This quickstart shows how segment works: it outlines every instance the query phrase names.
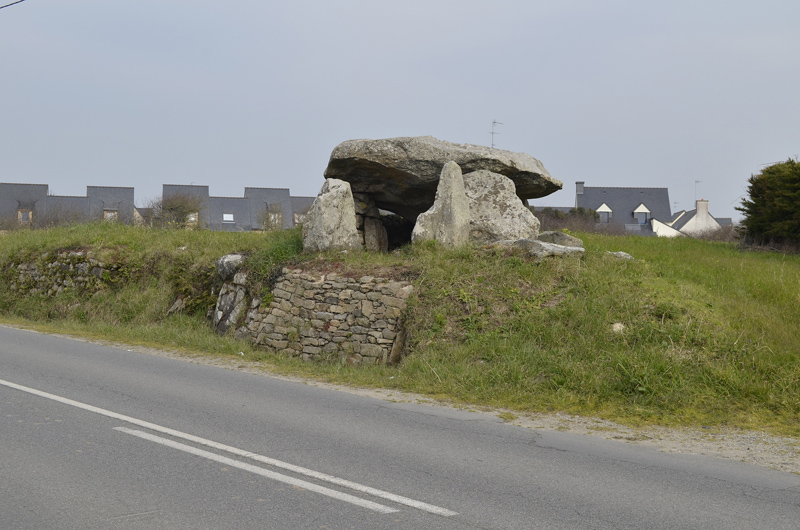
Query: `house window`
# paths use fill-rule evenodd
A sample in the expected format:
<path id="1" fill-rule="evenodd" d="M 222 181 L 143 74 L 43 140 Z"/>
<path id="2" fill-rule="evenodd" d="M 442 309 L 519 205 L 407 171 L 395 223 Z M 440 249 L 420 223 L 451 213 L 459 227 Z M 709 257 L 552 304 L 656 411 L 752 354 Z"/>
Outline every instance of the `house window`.
<path id="1" fill-rule="evenodd" d="M 198 212 L 189 212 L 186 217 L 186 225 L 189 226 L 197 226 L 198 222 L 199 214 Z"/>
<path id="2" fill-rule="evenodd" d="M 30 224 L 32 221 L 32 210 L 28 209 L 18 209 L 18 220 L 19 224 Z"/>
<path id="3" fill-rule="evenodd" d="M 595 211 L 598 215 L 599 221 L 601 223 L 610 223 L 612 216 L 612 211 L 609 206 L 605 202 L 598 207 Z"/>
<path id="4" fill-rule="evenodd" d="M 276 229 L 280 228 L 282 225 L 282 212 L 279 211 L 275 212 L 269 212 L 269 224 L 271 228 Z"/>
<path id="5" fill-rule="evenodd" d="M 103 219 L 106 221 L 117 221 L 118 215 L 118 214 L 117 210 L 104 210 L 103 215 Z"/>
<path id="6" fill-rule="evenodd" d="M 633 211 L 633 215 L 639 225 L 645 225 L 651 217 L 651 213 L 649 209 L 642 203 Z"/>
<path id="7" fill-rule="evenodd" d="M 234 221 L 234 214 L 230 213 L 224 213 L 223 216 L 223 222 L 226 223 L 233 223 Z"/>

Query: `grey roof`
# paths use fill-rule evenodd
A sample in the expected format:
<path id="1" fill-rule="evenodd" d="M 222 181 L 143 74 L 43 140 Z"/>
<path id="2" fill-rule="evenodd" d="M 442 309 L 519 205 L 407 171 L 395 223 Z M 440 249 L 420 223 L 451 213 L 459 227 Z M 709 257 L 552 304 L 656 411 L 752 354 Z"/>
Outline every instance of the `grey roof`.
<path id="1" fill-rule="evenodd" d="M 316 197 L 291 197 L 289 188 L 266 188 L 246 187 L 244 197 L 218 197 L 209 195 L 209 185 L 162 184 L 162 199 L 183 195 L 198 199 L 200 225 L 215 230 L 248 230 L 263 229 L 268 215 L 270 223 L 279 221 L 282 228 L 292 228 L 295 224 L 296 214 L 306 213 Z M 107 211 L 115 211 L 120 222 L 133 222 L 137 210 L 143 218 L 152 218 L 152 208 L 136 208 L 134 201 L 134 188 L 114 186 L 87 186 L 87 196 L 65 196 L 49 195 L 49 186 L 45 184 L 0 183 L 0 218 L 17 218 L 21 209 L 33 210 L 33 219 L 43 219 L 45 214 L 55 218 L 80 215 L 89 218 L 103 219 Z"/>
<path id="2" fill-rule="evenodd" d="M 209 196 L 209 186 L 205 185 L 192 185 L 162 184 L 162 198 L 170 197 L 176 195 L 183 195 L 207 199 Z"/>
<path id="3" fill-rule="evenodd" d="M 633 212 L 640 204 L 644 204 L 651 212 L 649 217 L 664 221 L 671 220 L 672 216 L 667 188 L 600 187 L 584 187 L 582 194 L 576 194 L 576 206 L 596 211 L 604 202 L 613 212 L 611 219 L 612 223 L 636 224 Z"/>
<path id="4" fill-rule="evenodd" d="M 671 218 L 669 222 L 673 223 L 683 215 L 687 214 L 686 210 L 680 210 L 682 211 L 675 212 L 673 213 Z M 663 220 L 662 220 L 662 222 L 667 222 Z"/>
<path id="5" fill-rule="evenodd" d="M 676 230 L 680 230 L 692 219 L 696 216 L 698 210 L 694 209 L 690 211 L 685 211 L 677 212 L 673 217 L 674 220 L 681 213 L 685 214 L 670 226 Z M 728 226 L 732 225 L 732 218 L 717 218 L 709 213 L 710 216 L 721 226 Z"/>
<path id="6" fill-rule="evenodd" d="M 682 216 L 670 226 L 676 230 L 680 230 L 692 219 L 696 216 L 698 210 L 694 209 L 689 211 L 685 211 L 684 215 Z"/>
<path id="7" fill-rule="evenodd" d="M 293 208 L 296 213 L 304 214 L 308 213 L 316 198 L 316 197 L 299 196 L 295 197 L 291 197 Z"/>

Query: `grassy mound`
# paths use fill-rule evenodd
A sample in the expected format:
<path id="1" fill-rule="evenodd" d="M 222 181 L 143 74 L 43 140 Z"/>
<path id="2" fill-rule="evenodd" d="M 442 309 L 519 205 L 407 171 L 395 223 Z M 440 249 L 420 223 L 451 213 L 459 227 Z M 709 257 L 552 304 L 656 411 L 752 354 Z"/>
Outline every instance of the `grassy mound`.
<path id="1" fill-rule="evenodd" d="M 800 310 L 800 256 L 740 252 L 734 245 L 693 240 L 576 234 L 586 242 L 585 258 L 532 262 L 513 252 L 476 248 L 449 250 L 433 245 L 418 245 L 387 255 L 333 253 L 301 257 L 298 231 L 258 234 L 164 231 L 105 225 L 80 225 L 72 228 L 0 235 L 0 310 L 5 321 L 35 323 L 48 329 L 172 349 L 223 354 L 243 352 L 272 370 L 304 374 L 342 383 L 419 392 L 464 403 L 508 408 L 520 411 L 558 411 L 597 416 L 630 424 L 723 425 L 765 429 L 776 433 L 800 435 Z M 213 294 L 212 267 L 217 257 L 238 250 L 252 254 L 248 263 L 256 288 L 266 289 L 283 261 L 295 259 L 311 260 L 307 265 L 356 275 L 391 270 L 395 275 L 414 279 L 415 290 L 407 316 L 412 338 L 410 355 L 398 366 L 349 367 L 343 364 L 315 365 L 276 356 L 209 332 L 204 318 L 209 300 L 202 293 Z M 130 280 L 87 298 L 75 293 L 30 301 L 9 293 L 7 271 L 13 260 L 59 249 L 80 247 L 125 262 Z M 180 295 L 193 297 L 195 304 L 186 314 L 167 316 L 169 305 Z M 638 259 L 624 262 L 605 253 L 622 250 Z"/>

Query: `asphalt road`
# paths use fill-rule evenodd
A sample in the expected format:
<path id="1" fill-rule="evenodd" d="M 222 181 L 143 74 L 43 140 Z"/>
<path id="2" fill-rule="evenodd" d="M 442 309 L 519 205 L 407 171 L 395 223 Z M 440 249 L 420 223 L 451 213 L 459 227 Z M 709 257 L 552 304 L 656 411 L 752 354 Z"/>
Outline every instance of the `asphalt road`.
<path id="1" fill-rule="evenodd" d="M 707 457 L 658 453 L 654 449 L 559 432 L 538 432 L 506 424 L 490 416 L 423 405 L 390 402 L 257 375 L 8 328 L 0 327 L 0 529 L 392 529 L 518 528 L 523 529 L 738 529 L 797 529 L 800 525 L 800 476 Z"/>

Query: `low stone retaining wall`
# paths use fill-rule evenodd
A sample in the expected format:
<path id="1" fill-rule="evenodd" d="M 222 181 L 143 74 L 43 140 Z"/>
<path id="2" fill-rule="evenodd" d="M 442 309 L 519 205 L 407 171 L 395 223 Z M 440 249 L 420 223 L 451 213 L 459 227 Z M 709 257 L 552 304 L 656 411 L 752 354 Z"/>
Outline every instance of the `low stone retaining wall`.
<path id="1" fill-rule="evenodd" d="M 118 266 L 109 265 L 87 256 L 86 252 L 80 251 L 63 251 L 56 254 L 48 253 L 43 254 L 36 262 L 11 265 L 8 271 L 11 275 L 10 280 L 10 289 L 18 294 L 31 295 L 38 294 L 52 296 L 65 291 L 94 292 L 100 289 L 105 279 L 118 270 Z"/>
<path id="2" fill-rule="evenodd" d="M 336 273 L 305 272 L 299 269 L 284 269 L 273 290 L 273 299 L 267 304 L 256 298 L 251 302 L 243 324 L 237 327 L 237 335 L 245 336 L 258 345 L 286 354 L 309 360 L 344 360 L 353 365 L 398 361 L 405 353 L 407 345 L 407 334 L 402 321 L 407 299 L 413 290 L 413 286 L 407 282 L 364 276 L 358 279 L 341 276 Z M 236 285 L 232 282 L 226 285 L 229 298 L 236 299 L 229 291 Z"/>

